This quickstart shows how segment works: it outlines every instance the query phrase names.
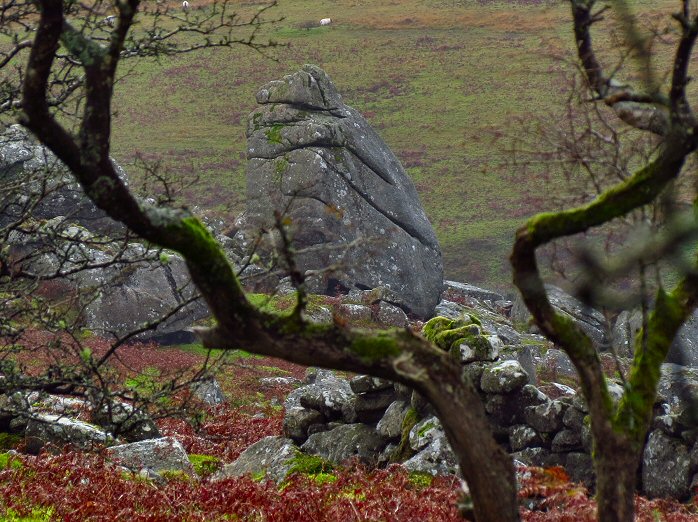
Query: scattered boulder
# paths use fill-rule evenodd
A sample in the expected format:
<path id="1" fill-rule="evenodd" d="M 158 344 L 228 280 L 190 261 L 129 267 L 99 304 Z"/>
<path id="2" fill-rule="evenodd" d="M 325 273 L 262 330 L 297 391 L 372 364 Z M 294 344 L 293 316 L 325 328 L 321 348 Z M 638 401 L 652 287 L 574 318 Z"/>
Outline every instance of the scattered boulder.
<path id="1" fill-rule="evenodd" d="M 483 302 L 493 303 L 504 300 L 504 297 L 499 293 L 484 289 L 465 283 L 446 280 L 444 283 L 444 298 L 456 302 L 464 302 L 468 300 L 477 300 Z"/>
<path id="2" fill-rule="evenodd" d="M 287 477 L 291 470 L 294 460 L 298 454 L 298 450 L 292 440 L 277 436 L 267 436 L 250 446 L 232 463 L 226 465 L 212 477 L 213 481 L 221 480 L 230 477 L 236 477 L 244 475 L 251 475 L 256 478 L 261 475 L 270 480 L 280 483 Z"/>
<path id="3" fill-rule="evenodd" d="M 618 356 L 622 357 L 631 358 L 634 352 L 634 341 L 638 332 L 642 326 L 642 313 L 638 310 L 632 311 L 622 311 L 616 319 L 611 334 L 611 342 L 613 349 Z"/>
<path id="4" fill-rule="evenodd" d="M 429 473 L 433 475 L 459 474 L 459 469 L 456 457 L 447 441 L 445 435 L 442 431 L 430 441 L 428 445 L 412 457 L 404 462 L 403 466 L 411 472 Z"/>
<path id="5" fill-rule="evenodd" d="M 510 432 L 509 443 L 512 451 L 516 452 L 531 447 L 539 447 L 544 444 L 544 440 L 539 433 L 529 426 L 525 425 L 515 425 L 510 428 Z"/>
<path id="6" fill-rule="evenodd" d="M 384 285 L 400 296 L 402 308 L 420 317 L 429 317 L 438 301 L 442 288 L 442 264 L 440 248 L 413 184 L 396 158 L 382 140 L 359 113 L 344 103 L 327 74 L 316 66 L 306 65 L 300 71 L 264 86 L 257 94 L 257 101 L 262 106 L 251 114 L 248 125 L 247 211 L 237 224 L 239 231 L 236 237 L 243 246 L 250 244 L 260 228 L 273 230 L 276 211 L 286 212 L 296 254 L 296 263 L 301 271 L 320 270 L 322 275 L 309 278 L 307 284 L 311 292 L 334 294 L 337 290 L 370 289 Z M 273 248 L 276 240 L 273 232 L 266 235 L 266 248 Z M 323 270 L 331 266 L 336 268 L 330 272 Z"/>
<path id="7" fill-rule="evenodd" d="M 662 497 L 669 497 L 683 500 L 688 497 L 691 480 L 690 460 L 688 448 L 676 439 L 671 438 L 660 430 L 656 430 L 650 433 L 644 452 L 642 463 L 642 480 L 644 493 L 651 498 Z"/>
<path id="8" fill-rule="evenodd" d="M 210 406 L 217 406 L 223 404 L 226 400 L 221 386 L 215 378 L 210 378 L 200 382 L 192 383 L 191 388 L 193 395 L 202 402 Z"/>
<path id="9" fill-rule="evenodd" d="M 566 406 L 565 404 L 557 400 L 549 400 L 544 403 L 537 406 L 526 407 L 525 414 L 526 423 L 533 427 L 538 431 L 544 433 L 548 433 L 555 432 L 561 429 Z"/>
<path id="10" fill-rule="evenodd" d="M 313 384 L 296 389 L 291 392 L 285 402 L 286 409 L 297 406 L 318 411 L 328 420 L 340 419 L 350 423 L 356 420 L 356 411 L 354 405 L 356 397 L 347 381 L 337 378 L 332 372 L 319 370 Z"/>
<path id="11" fill-rule="evenodd" d="M 284 435 L 290 438 L 299 444 L 305 441 L 309 435 L 309 428 L 314 425 L 324 424 L 325 418 L 319 411 L 298 406 L 286 407 L 283 423 L 283 431 Z"/>
<path id="12" fill-rule="evenodd" d="M 129 442 L 136 442 L 151 439 L 160 438 L 161 436 L 159 429 L 151 417 L 145 412 L 136 408 L 129 404 L 116 401 L 114 401 L 109 404 L 105 404 L 92 410 L 91 420 L 95 423 L 117 436 Z"/>
<path id="13" fill-rule="evenodd" d="M 377 424 L 376 430 L 379 435 L 387 439 L 398 439 L 402 434 L 402 429 L 405 416 L 411 406 L 406 401 L 402 400 L 397 400 L 390 404 L 386 410 L 383 416 Z"/>
<path id="14" fill-rule="evenodd" d="M 332 463 L 340 463 L 348 459 L 355 457 L 367 464 L 376 465 L 379 453 L 385 448 L 387 441 L 372 428 L 364 424 L 344 424 L 327 431 L 311 434 L 301 448 L 304 452 L 313 455 L 317 455 Z"/>
<path id="15" fill-rule="evenodd" d="M 56 414 L 35 414 L 28 421 L 25 433 L 25 441 L 26 451 L 31 454 L 37 454 L 46 446 L 52 447 L 57 450 L 61 450 L 67 444 L 81 450 L 91 450 L 109 444 L 113 439 L 110 434 L 91 424 Z"/>
<path id="16" fill-rule="evenodd" d="M 376 321 L 386 326 L 405 327 L 410 323 L 408 317 L 402 309 L 397 306 L 391 304 L 384 301 L 381 301 L 378 306 L 378 310 L 375 314 Z"/>
<path id="17" fill-rule="evenodd" d="M 180 442 L 173 437 L 164 437 L 160 438 L 147 440 L 126 444 L 111 447 L 107 449 L 107 455 L 124 467 L 138 473 L 143 468 L 159 473 L 165 471 L 181 471 L 192 477 L 196 476 L 194 469 L 188 458 L 187 454 Z"/>

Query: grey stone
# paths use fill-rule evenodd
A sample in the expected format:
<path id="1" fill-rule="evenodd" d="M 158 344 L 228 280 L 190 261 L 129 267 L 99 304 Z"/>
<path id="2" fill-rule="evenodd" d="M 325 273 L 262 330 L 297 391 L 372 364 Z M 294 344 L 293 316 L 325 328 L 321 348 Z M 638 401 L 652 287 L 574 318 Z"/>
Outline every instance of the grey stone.
<path id="1" fill-rule="evenodd" d="M 388 287 L 401 298 L 400 306 L 420 317 L 429 317 L 439 300 L 443 284 L 441 252 L 434 232 L 420 203 L 414 186 L 397 159 L 377 134 L 357 111 L 343 104 L 328 76 L 316 66 L 306 65 L 302 70 L 280 81 L 272 82 L 260 90 L 257 97 L 261 107 L 250 115 L 248 126 L 247 210 L 240 222 L 240 232 L 235 237 L 243 241 L 261 228 L 273 229 L 275 210 L 286 211 L 296 255 L 295 262 L 301 271 L 320 271 L 306 281 L 309 291 L 334 293 L 338 289 Z M 265 235 L 266 249 L 274 249 L 274 233 Z M 322 270 L 330 266 L 335 269 L 330 272 Z"/>
<path id="2" fill-rule="evenodd" d="M 537 383 L 537 376 L 536 363 L 534 355 L 534 347 L 527 345 L 518 345 L 516 348 L 516 359 L 528 376 L 528 383 L 534 385 Z"/>
<path id="3" fill-rule="evenodd" d="M 124 467 L 136 471 L 147 468 L 156 472 L 169 471 L 181 471 L 193 477 L 196 475 L 182 444 L 173 437 L 162 437 L 162 438 L 146 440 L 112 447 L 107 449 L 107 455 Z"/>
<path id="4" fill-rule="evenodd" d="M 81 409 L 90 409 L 90 404 L 88 400 L 71 397 L 66 397 L 54 395 L 44 395 L 39 398 L 39 400 L 34 402 L 33 409 L 59 414 L 78 413 Z"/>
<path id="5" fill-rule="evenodd" d="M 412 472 L 416 472 L 429 473 L 433 475 L 459 474 L 459 469 L 456 457 L 447 441 L 445 436 L 442 431 L 438 437 L 433 438 L 424 448 L 411 458 L 402 463 L 405 468 Z"/>
<path id="6" fill-rule="evenodd" d="M 550 450 L 540 447 L 534 447 L 532 448 L 526 448 L 520 451 L 511 453 L 512 458 L 519 461 L 528 466 L 548 467 L 564 465 L 564 454 L 551 453 Z"/>
<path id="7" fill-rule="evenodd" d="M 565 452 L 578 451 L 582 449 L 582 443 L 580 431 L 577 431 L 566 429 L 557 432 L 553 438 L 551 448 L 553 452 Z"/>
<path id="8" fill-rule="evenodd" d="M 376 427 L 376 430 L 379 435 L 387 439 L 393 439 L 400 438 L 402 431 L 402 426 L 405 416 L 409 409 L 409 405 L 406 401 L 398 400 L 388 406 L 383 416 L 378 423 Z"/>
<path id="9" fill-rule="evenodd" d="M 457 303 L 444 299 L 436 305 L 434 312 L 434 316 L 446 317 L 446 318 L 454 320 L 458 319 L 462 319 L 466 312 L 465 307 Z"/>
<path id="10" fill-rule="evenodd" d="M 117 401 L 113 401 L 109 404 L 105 404 L 99 405 L 92 410 L 91 415 L 91 421 L 117 436 L 129 442 L 136 442 L 149 439 L 161 438 L 159 429 L 151 417 L 145 412 L 136 408 L 129 404 Z"/>
<path id="11" fill-rule="evenodd" d="M 420 394 L 416 391 L 413 391 L 410 399 L 410 403 L 411 407 L 415 410 L 420 418 L 425 418 L 431 416 L 435 416 L 435 411 L 432 405 Z"/>
<path id="12" fill-rule="evenodd" d="M 586 453 L 576 452 L 572 452 L 567 454 L 565 461 L 565 468 L 572 482 L 582 483 L 588 488 L 593 488 L 595 484 L 595 476 L 592 459 L 590 455 Z"/>
<path id="13" fill-rule="evenodd" d="M 444 297 L 452 301 L 462 302 L 468 298 L 474 299 L 485 302 L 486 301 L 493 303 L 504 299 L 502 295 L 496 292 L 480 288 L 470 284 L 446 280 L 444 283 Z"/>
<path id="14" fill-rule="evenodd" d="M 698 369 L 685 367 L 674 364 L 664 363 L 661 367 L 661 373 L 658 385 L 658 402 L 665 402 L 669 408 L 662 414 L 669 414 L 678 415 L 683 426 L 698 426 Z"/>
<path id="15" fill-rule="evenodd" d="M 89 200 L 66 166 L 56 158 L 54 154 L 44 147 L 21 125 L 11 125 L 0 136 L 0 179 L 2 183 L 16 181 L 21 184 L 21 193 L 17 194 L 10 190 L 0 196 L 0 227 L 19 216 L 22 207 L 35 201 L 36 205 L 32 209 L 32 217 L 39 219 L 49 219 L 59 216 L 64 216 L 69 220 L 82 226 L 93 232 L 104 234 L 121 233 L 124 229 L 122 225 L 110 219 Z M 113 162 L 114 167 L 124 181 L 126 176 L 121 167 Z"/>
<path id="16" fill-rule="evenodd" d="M 107 337 L 111 335 L 122 336 L 142 327 L 144 323 L 156 321 L 169 312 L 182 305 L 185 300 L 194 296 L 195 289 L 190 280 L 185 261 L 178 255 L 173 253 L 165 256 L 160 256 L 134 246 L 131 258 L 136 259 L 140 256 L 150 260 L 128 265 L 126 268 L 114 267 L 83 271 L 75 275 L 77 286 L 84 289 L 99 288 L 96 298 L 91 301 L 84 310 L 85 327 L 94 332 Z M 161 337 L 188 329 L 195 321 L 208 317 L 209 313 L 205 304 L 200 299 L 184 307 L 153 331 L 145 332 L 138 337 L 142 340 Z"/>
<path id="17" fill-rule="evenodd" d="M 328 308 L 323 306 L 318 306 L 305 310 L 302 315 L 304 319 L 309 322 L 315 324 L 333 324 L 333 315 L 332 311 Z"/>
<path id="18" fill-rule="evenodd" d="M 194 396 L 209 406 L 217 406 L 224 403 L 226 400 L 221 386 L 215 378 L 211 378 L 197 383 L 192 383 L 191 388 Z"/>
<path id="19" fill-rule="evenodd" d="M 318 411 L 297 406 L 286 408 L 283 423 L 283 431 L 284 435 L 292 439 L 299 444 L 305 441 L 308 436 L 308 430 L 310 426 L 323 423 L 325 419 L 323 415 Z"/>
<path id="20" fill-rule="evenodd" d="M 507 345 L 518 345 L 522 342 L 522 337 L 520 333 L 516 331 L 513 327 L 506 324 L 497 324 L 495 327 L 495 332 L 498 337 Z"/>
<path id="21" fill-rule="evenodd" d="M 634 348 L 634 341 L 638 332 L 642 326 L 642 313 L 637 310 L 633 311 L 622 311 L 617 317 L 611 332 L 611 344 L 614 351 L 618 356 L 629 358 L 633 356 Z"/>
<path id="22" fill-rule="evenodd" d="M 379 305 L 378 310 L 376 313 L 376 321 L 386 326 L 403 327 L 408 326 L 409 321 L 407 316 L 403 310 L 397 306 L 381 301 Z"/>
<path id="23" fill-rule="evenodd" d="M 466 379 L 471 381 L 475 388 L 480 389 L 480 386 L 482 375 L 487 367 L 489 366 L 488 363 L 477 361 L 463 365 L 463 375 Z"/>
<path id="24" fill-rule="evenodd" d="M 358 419 L 362 422 L 366 422 L 370 423 L 378 421 L 383 415 L 388 406 L 396 399 L 395 391 L 391 388 L 373 392 L 362 393 L 357 395 L 354 403 L 354 407 Z"/>
<path id="25" fill-rule="evenodd" d="M 481 389 L 485 392 L 490 393 L 507 393 L 515 391 L 521 388 L 528 383 L 528 376 L 519 363 L 516 361 L 509 360 L 494 364 L 484 370 L 480 384 Z"/>
<path id="26" fill-rule="evenodd" d="M 367 464 L 376 464 L 379 454 L 385 447 L 387 443 L 386 439 L 378 435 L 375 430 L 365 424 L 347 424 L 338 426 L 331 430 L 310 435 L 301 448 L 306 453 L 319 456 L 333 463 L 340 463 L 355 456 Z"/>
<path id="27" fill-rule="evenodd" d="M 538 431 L 544 433 L 549 433 L 557 431 L 562 427 L 562 422 L 566 408 L 562 402 L 557 400 L 550 400 L 543 404 L 526 408 L 525 413 L 526 423 L 533 427 Z"/>
<path id="28" fill-rule="evenodd" d="M 70 445 L 82 450 L 92 450 L 108 444 L 113 441 L 113 436 L 93 425 L 57 414 L 40 414 L 33 414 L 28 421 L 25 433 L 25 439 L 26 451 L 31 454 L 38 454 L 47 444 L 59 451 L 65 445 Z"/>
<path id="29" fill-rule="evenodd" d="M 654 418 L 652 422 L 652 428 L 661 430 L 668 435 L 676 437 L 679 436 L 682 431 L 686 430 L 687 426 L 684 426 L 680 421 L 678 415 L 659 415 Z"/>
<path id="30" fill-rule="evenodd" d="M 495 424 L 501 426 L 510 426 L 514 424 L 518 424 L 523 423 L 524 419 L 523 415 L 524 407 L 517 392 L 509 394 L 488 394 L 485 399 L 485 410 L 490 420 Z"/>
<path id="31" fill-rule="evenodd" d="M 550 347 L 545 354 L 541 366 L 543 368 L 555 378 L 562 376 L 567 377 L 576 378 L 577 374 L 574 366 L 568 355 L 564 351 Z"/>
<path id="32" fill-rule="evenodd" d="M 265 478 L 280 483 L 287 477 L 299 452 L 297 448 L 290 439 L 277 436 L 267 436 L 248 447 L 235 461 L 226 465 L 212 477 L 212 481 L 222 480 L 226 478 L 247 475 L 251 475 L 257 478 L 263 473 Z"/>
<path id="33" fill-rule="evenodd" d="M 420 420 L 410 431 L 409 438 L 410 447 L 415 451 L 419 451 L 423 449 L 435 439 L 443 436 L 443 428 L 438 418 L 433 416 Z"/>
<path id="34" fill-rule="evenodd" d="M 355 395 L 346 380 L 337 378 L 331 371 L 319 370 L 312 384 L 300 387 L 292 391 L 286 399 L 284 404 L 286 411 L 295 406 L 316 410 L 322 413 L 327 420 L 342 419 L 346 422 L 356 422 L 356 412 L 354 408 Z"/>
<path id="35" fill-rule="evenodd" d="M 16 420 L 22 421 L 21 429 L 23 429 L 27 418 L 32 409 L 28 398 L 29 394 L 22 391 L 18 391 L 10 394 L 0 394 L 0 428 L 3 431 L 14 431 L 15 427 L 10 426 L 11 423 L 17 424 Z"/>
<path id="36" fill-rule="evenodd" d="M 471 340 L 466 340 L 458 345 L 451 346 L 451 353 L 456 357 L 464 364 L 466 364 L 477 361 L 494 361 L 499 357 L 499 352 L 504 345 L 498 336 L 482 335 L 478 335 Z"/>
<path id="37" fill-rule="evenodd" d="M 666 358 L 666 362 L 694 368 L 698 368 L 698 311 L 694 311 L 687 321 L 683 325 L 676 335 Z"/>
<path id="38" fill-rule="evenodd" d="M 509 443 L 512 451 L 515 452 L 531 447 L 543 447 L 544 441 L 540 434 L 538 433 L 531 427 L 526 425 L 517 425 L 510 428 L 510 432 Z"/>
<path id="39" fill-rule="evenodd" d="M 366 322 L 364 323 L 372 322 L 372 311 L 370 307 L 356 304 L 342 304 L 337 307 L 336 314 L 353 323 L 359 322 L 357 323 Z"/>
<path id="40" fill-rule="evenodd" d="M 267 387 L 283 386 L 294 385 L 298 385 L 303 384 L 301 380 L 294 377 L 286 377 L 281 376 L 277 377 L 264 377 L 259 379 L 260 385 Z"/>
<path id="41" fill-rule="evenodd" d="M 584 418 L 586 414 L 573 405 L 566 410 L 563 418 L 563 422 L 564 426 L 570 429 L 577 431 L 581 431 L 584 422 Z"/>
<path id="42" fill-rule="evenodd" d="M 361 393 L 378 391 L 393 388 L 393 382 L 386 379 L 384 379 L 367 375 L 360 375 L 353 378 L 348 382 L 353 392 L 358 394 Z"/>
<path id="43" fill-rule="evenodd" d="M 545 285 L 550 302 L 556 310 L 572 319 L 591 339 L 598 349 L 607 349 L 609 339 L 607 322 L 602 313 L 584 304 L 574 297 L 568 294 L 561 289 L 552 285 Z M 515 300 L 511 313 L 512 320 L 527 323 L 531 317 L 520 295 Z"/>
<path id="44" fill-rule="evenodd" d="M 688 448 L 679 441 L 668 436 L 660 430 L 656 430 L 650 433 L 644 452 L 642 463 L 642 481 L 643 491 L 649 498 L 669 497 L 682 500 L 687 498 L 689 494 L 689 488 L 692 475 L 690 471 L 690 460 Z"/>

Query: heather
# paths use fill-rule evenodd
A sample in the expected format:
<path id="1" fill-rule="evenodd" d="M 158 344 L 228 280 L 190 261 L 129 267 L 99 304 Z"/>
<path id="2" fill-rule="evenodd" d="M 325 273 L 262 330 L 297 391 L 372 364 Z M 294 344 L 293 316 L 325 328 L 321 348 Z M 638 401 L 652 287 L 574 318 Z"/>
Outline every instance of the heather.
<path id="1" fill-rule="evenodd" d="M 57 454 L 45 452 L 37 456 L 0 454 L 0 504 L 3 520 L 133 521 L 213 521 L 224 520 L 309 521 L 364 520 L 387 521 L 462 521 L 458 506 L 467 505 L 461 480 L 454 476 L 432 476 L 408 472 L 398 464 L 382 469 L 369 469 L 355 462 L 348 462 L 343 466 L 304 466 L 280 484 L 250 476 L 212 481 L 211 476 L 223 463 L 234 461 L 245 448 L 265 436 L 281 434 L 283 415 L 282 400 L 294 386 L 290 384 L 265 384 L 264 378 L 284 376 L 302 379 L 306 369 L 280 360 L 237 353 L 228 357 L 226 371 L 217 375 L 228 397 L 227 404 L 213 408 L 188 403 L 186 411 L 157 420 L 161 431 L 180 440 L 195 463 L 202 476 L 196 480 L 181 474 L 166 475 L 166 482 L 158 483 L 117 467 L 101 454 L 76 452 L 67 447 Z M 593 520 L 596 514 L 594 501 L 583 486 L 571 483 L 562 468 L 519 468 L 521 517 L 527 521 L 566 521 Z M 157 368 L 153 380 L 163 379 L 187 365 L 204 363 L 207 353 L 198 346 L 161 347 L 151 344 L 136 344 L 123 348 L 115 365 L 138 372 L 146 368 Z M 637 496 L 638 521 L 689 521 L 698 516 L 698 507 L 693 501 L 685 504 L 667 500 L 648 500 Z M 98 350 L 103 341 L 94 338 L 91 345 Z M 33 332 L 39 339 L 46 335 Z"/>

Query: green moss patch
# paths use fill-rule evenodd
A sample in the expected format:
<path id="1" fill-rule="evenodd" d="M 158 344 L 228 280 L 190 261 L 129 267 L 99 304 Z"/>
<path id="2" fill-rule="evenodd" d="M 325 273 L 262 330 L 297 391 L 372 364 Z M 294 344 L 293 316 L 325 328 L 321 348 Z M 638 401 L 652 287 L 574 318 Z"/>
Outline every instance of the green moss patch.
<path id="1" fill-rule="evenodd" d="M 9 453 L 2 453 L 0 456 L 0 469 L 20 469 L 23 467 L 23 463 L 15 456 Z"/>
<path id="2" fill-rule="evenodd" d="M 201 477 L 206 477 L 211 475 L 221 468 L 221 462 L 219 458 L 210 455 L 190 454 L 188 457 L 196 473 Z"/>

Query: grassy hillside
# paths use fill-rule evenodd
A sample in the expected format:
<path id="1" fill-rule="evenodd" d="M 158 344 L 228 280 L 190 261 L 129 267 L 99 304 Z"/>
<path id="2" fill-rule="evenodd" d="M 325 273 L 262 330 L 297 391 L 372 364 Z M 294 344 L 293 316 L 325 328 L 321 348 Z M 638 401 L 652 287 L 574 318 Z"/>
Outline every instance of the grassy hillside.
<path id="1" fill-rule="evenodd" d="M 518 118 L 528 119 L 541 114 L 553 119 L 561 105 L 557 55 L 572 51 L 568 9 L 564 3 L 539 1 L 499 2 L 468 0 L 397 0 L 378 2 L 351 0 L 281 0 L 271 14 L 286 19 L 265 29 L 262 35 L 288 45 L 271 51 L 275 61 L 243 46 L 230 50 L 216 50 L 136 65 L 118 86 L 113 155 L 126 164 L 139 152 L 148 158 L 162 158 L 163 164 L 188 178 L 201 177 L 186 193 L 189 202 L 210 210 L 230 221 L 244 208 L 245 130 L 246 115 L 254 109 L 254 93 L 263 83 L 294 71 L 304 63 L 317 63 L 331 75 L 347 103 L 362 111 L 402 161 L 414 181 L 444 251 L 446 277 L 503 289 L 509 287 L 508 255 L 515 229 L 534 211 L 545 207 L 545 194 L 562 188 L 556 182 L 520 177 L 512 168 L 502 168 Z M 260 7 L 261 2 L 238 3 L 240 14 L 247 15 Z M 325 16 L 333 17 L 332 26 L 303 28 Z M 635 2 L 657 8 L 669 2 Z"/>

